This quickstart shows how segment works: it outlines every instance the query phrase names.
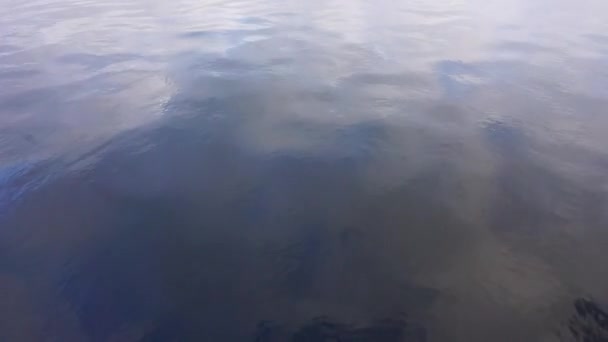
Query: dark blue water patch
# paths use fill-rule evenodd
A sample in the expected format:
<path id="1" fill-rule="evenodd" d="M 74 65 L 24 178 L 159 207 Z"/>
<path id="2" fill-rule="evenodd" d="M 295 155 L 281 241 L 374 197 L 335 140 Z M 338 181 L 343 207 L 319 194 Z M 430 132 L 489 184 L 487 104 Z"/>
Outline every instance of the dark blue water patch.
<path id="1" fill-rule="evenodd" d="M 316 223 L 309 224 L 301 223 L 302 227 L 298 229 L 299 235 L 294 242 L 285 246 L 281 246 L 279 250 L 273 251 L 271 258 L 277 261 L 277 276 L 283 280 L 283 286 L 291 296 L 300 297 L 305 297 L 309 295 L 322 267 L 323 260 L 327 258 L 330 252 L 328 244 L 332 240 L 327 237 L 329 232 L 327 228 L 322 226 L 322 223 Z"/>
<path id="2" fill-rule="evenodd" d="M 318 284 L 323 273 L 327 273 L 339 252 L 333 250 L 340 239 L 341 227 L 332 227 L 328 221 L 335 209 L 344 212 L 344 207 L 361 195 L 357 189 L 356 162 L 324 155 L 294 156 L 289 154 L 272 158 L 244 153 L 243 148 L 232 137 L 231 127 L 216 132 L 212 140 L 196 140 L 198 117 L 186 120 L 190 125 L 172 123 L 142 135 L 155 143 L 154 147 L 138 154 L 125 153 L 133 146 L 134 133 L 126 140 L 118 139 L 115 151 L 105 146 L 96 168 L 83 173 L 99 190 L 110 194 L 117 208 L 115 228 L 126 233 L 114 234 L 112 241 L 100 243 L 104 247 L 73 268 L 78 271 L 67 279 L 64 294 L 78 310 L 83 326 L 91 336 L 102 339 L 121 329 L 121 322 L 138 322 L 146 319 L 143 308 L 155 302 L 152 294 L 121 300 L 123 293 L 113 288 L 120 285 L 129 291 L 138 291 L 143 282 L 154 288 L 157 283 L 149 276 L 160 273 L 169 283 L 162 282 L 160 298 L 168 299 L 170 309 L 148 310 L 180 322 L 177 328 L 162 328 L 148 335 L 150 339 L 165 335 L 186 336 L 181 340 L 196 340 L 195 336 L 236 336 L 243 333 L 245 325 L 239 324 L 247 303 L 255 302 L 256 293 L 269 293 L 292 300 L 318 296 Z M 423 297 L 426 307 L 436 294 L 393 280 L 389 270 L 378 264 L 374 268 L 381 270 L 365 281 L 375 260 L 371 254 L 371 264 L 352 262 L 363 268 L 361 282 L 373 287 L 374 278 L 390 290 L 376 297 L 381 308 L 390 297 L 397 307 Z M 365 123 L 334 137 L 347 150 L 362 139 L 379 139 L 385 130 Z M 356 256 L 362 238 L 348 239 Z M 141 266 L 147 274 L 135 276 L 125 270 Z M 155 268 L 146 264 L 154 255 L 163 260 Z M 264 284 L 263 288 L 234 286 L 243 283 Z M 382 219 L 382 209 L 377 207 L 371 220 Z M 422 226 L 427 219 L 416 220 L 410 217 L 409 224 Z M 161 327 L 165 318 L 148 317 Z M 352 159 L 359 162 L 370 158 L 370 153 Z M 96 281 L 96 276 L 105 276 L 115 282 Z M 269 241 L 270 248 L 260 250 L 260 242 Z M 424 211 L 411 208 L 406 212 L 424 215 Z M 234 194 L 225 201 L 213 195 Z M 163 217 L 158 214 L 168 210 L 173 214 Z M 113 270 L 109 265 L 118 263 L 124 265 Z M 397 204 L 402 199 L 398 196 L 389 202 Z M 284 214 L 284 220 L 275 220 L 277 214 Z M 366 233 L 378 232 L 370 225 Z M 189 130 L 173 128 L 177 126 L 194 128 Z M 360 290 L 350 291 L 346 298 Z M 408 191 L 413 197 L 418 191 Z"/>
<path id="3" fill-rule="evenodd" d="M 487 141 L 493 150 L 505 157 L 523 157 L 527 154 L 527 150 L 530 146 L 530 142 L 528 138 L 525 134 L 523 128 L 507 122 L 495 120 L 490 120 L 482 125 L 483 132 Z"/>
<path id="4" fill-rule="evenodd" d="M 604 342 L 608 341 L 608 311 L 600 306 L 596 301 L 588 298 L 579 298 L 574 301 L 575 312 L 569 322 L 568 327 L 569 331 L 576 341 L 585 342 Z"/>
<path id="5" fill-rule="evenodd" d="M 329 167 L 333 167 L 328 164 L 335 164 L 335 168 L 344 168 L 346 163 L 353 168 L 349 169 L 345 167 L 344 172 L 356 172 L 357 168 L 366 164 L 372 161 L 377 151 L 383 147 L 386 141 L 387 133 L 387 127 L 377 120 L 372 120 L 360 122 L 350 125 L 343 126 L 331 125 L 324 125 L 316 123 L 312 123 L 302 120 L 297 120 L 287 121 L 281 128 L 292 131 L 296 134 L 301 134 L 318 137 L 316 142 L 320 144 L 322 148 L 313 149 L 309 151 L 302 151 L 296 158 L 300 157 L 304 158 L 308 157 L 312 158 L 320 164 L 327 163 Z M 289 160 L 290 156 L 286 156 L 286 160 Z M 291 159 L 292 163 L 296 159 Z"/>
<path id="6" fill-rule="evenodd" d="M 383 145 L 388 139 L 387 126 L 379 121 L 371 120 L 347 126 L 336 130 L 336 136 L 335 140 L 338 147 L 337 151 L 347 151 L 346 154 L 352 161 L 361 163 L 369 162 L 375 156 L 377 151 L 381 149 Z"/>
<path id="7" fill-rule="evenodd" d="M 0 167 L 0 219 L 11 207 L 16 205 L 29 193 L 38 189 L 43 186 L 55 177 L 52 166 L 45 163 L 37 163 L 34 161 L 29 162 L 24 161 Z M 55 168 L 60 167 L 58 164 Z"/>
<path id="8" fill-rule="evenodd" d="M 101 227 L 112 231 L 107 239 L 98 243 L 96 248 L 70 262 L 64 269 L 58 288 L 60 295 L 65 298 L 76 313 L 82 328 L 93 341 L 105 341 L 114 334 L 134 326 L 156 320 L 162 315 L 166 314 L 167 304 L 163 295 L 163 269 L 158 267 L 163 263 L 160 259 L 166 237 L 170 232 L 159 230 L 169 228 L 171 220 L 166 207 L 127 201 L 115 198 L 123 203 L 116 215 L 113 226 Z"/>
<path id="9" fill-rule="evenodd" d="M 281 341 L 304 342 L 328 342 L 333 341 L 356 342 L 366 342 L 370 341 L 385 342 L 423 342 L 427 341 L 426 333 L 425 329 L 421 326 L 407 322 L 404 318 L 396 318 L 380 320 L 367 325 L 360 326 L 337 322 L 327 317 L 318 317 L 304 324 L 300 327 L 290 329 L 275 322 L 264 321 L 259 323 L 253 341 L 256 342 L 277 342 Z"/>
<path id="10" fill-rule="evenodd" d="M 151 331 L 146 332 L 143 336 L 138 342 L 155 342 L 178 341 L 187 341 L 187 336 L 184 336 L 183 332 L 184 330 L 183 324 L 179 317 L 173 317 L 161 318 L 154 322 Z"/>

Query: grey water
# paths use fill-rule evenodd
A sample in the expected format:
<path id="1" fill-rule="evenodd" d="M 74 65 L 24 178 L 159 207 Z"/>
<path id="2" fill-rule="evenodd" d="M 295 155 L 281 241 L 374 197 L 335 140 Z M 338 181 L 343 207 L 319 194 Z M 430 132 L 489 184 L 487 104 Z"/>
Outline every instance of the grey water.
<path id="1" fill-rule="evenodd" d="M 539 0 L 284 0 L 0 0 L 0 341 L 182 342 L 195 341 L 308 342 L 477 341 L 608 341 L 608 0 Z"/>

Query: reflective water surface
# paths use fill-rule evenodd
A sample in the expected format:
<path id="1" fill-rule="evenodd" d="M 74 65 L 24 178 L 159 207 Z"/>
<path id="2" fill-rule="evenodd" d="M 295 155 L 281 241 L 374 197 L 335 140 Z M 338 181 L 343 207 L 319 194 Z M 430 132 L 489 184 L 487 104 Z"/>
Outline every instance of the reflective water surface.
<path id="1" fill-rule="evenodd" d="M 0 341 L 343 341 L 354 342 L 377 341 L 608 341 L 608 0 L 414 0 L 410 1 L 316 0 L 152 0 L 0 0 Z"/>

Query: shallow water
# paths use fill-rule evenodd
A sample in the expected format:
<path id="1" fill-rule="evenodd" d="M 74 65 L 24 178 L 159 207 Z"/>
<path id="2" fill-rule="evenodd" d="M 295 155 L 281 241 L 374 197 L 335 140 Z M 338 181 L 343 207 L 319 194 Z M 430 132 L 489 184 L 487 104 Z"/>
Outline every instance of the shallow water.
<path id="1" fill-rule="evenodd" d="M 599 341 L 608 340 L 608 0 L 496 0 L 376 1 L 348 0 L 152 1 L 0 0 L 0 205 L 0 341 L 350 341 Z"/>

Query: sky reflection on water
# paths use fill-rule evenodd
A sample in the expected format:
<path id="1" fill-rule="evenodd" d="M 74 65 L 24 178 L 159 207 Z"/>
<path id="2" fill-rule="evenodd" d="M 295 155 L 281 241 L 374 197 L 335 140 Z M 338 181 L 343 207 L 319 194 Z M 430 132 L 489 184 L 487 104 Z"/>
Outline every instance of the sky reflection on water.
<path id="1" fill-rule="evenodd" d="M 1 0 L 0 39 L 0 294 L 0 341 L 387 341 L 606 341 L 608 274 L 605 263 L 608 243 L 608 114 L 608 17 L 608 1 L 411 1 L 402 3 L 350 1 L 106 1 L 40 0 L 25 2 Z"/>

